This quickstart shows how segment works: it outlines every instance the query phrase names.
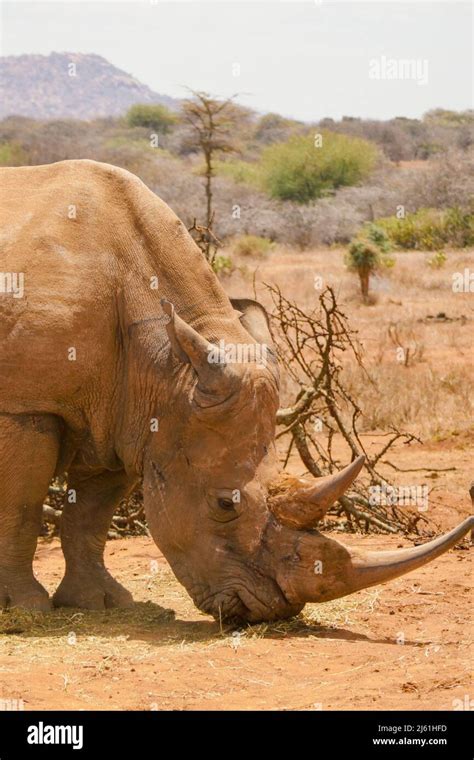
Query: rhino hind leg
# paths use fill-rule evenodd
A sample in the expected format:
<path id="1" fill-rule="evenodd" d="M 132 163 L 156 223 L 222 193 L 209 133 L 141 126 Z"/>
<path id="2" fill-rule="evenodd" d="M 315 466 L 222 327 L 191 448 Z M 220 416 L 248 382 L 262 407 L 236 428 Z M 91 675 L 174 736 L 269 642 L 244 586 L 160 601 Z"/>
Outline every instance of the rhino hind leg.
<path id="1" fill-rule="evenodd" d="M 46 611 L 51 607 L 48 593 L 34 576 L 32 565 L 42 521 L 42 505 L 56 467 L 60 442 L 60 428 L 58 419 L 51 415 L 13 415 L 1 414 L 0 419 L 0 608 L 20 607 L 24 609 Z"/>
<path id="2" fill-rule="evenodd" d="M 74 607 L 97 610 L 114 607 L 130 607 L 133 603 L 133 598 L 129 591 L 114 579 L 104 565 L 103 553 L 112 516 L 119 501 L 130 493 L 134 485 L 123 471 L 118 472 L 102 471 L 98 473 L 71 467 L 68 482 L 68 489 L 74 489 L 76 496 L 76 503 L 65 503 L 61 520 L 61 542 L 66 564 L 65 574 L 53 598 L 53 604 L 57 607 Z"/>

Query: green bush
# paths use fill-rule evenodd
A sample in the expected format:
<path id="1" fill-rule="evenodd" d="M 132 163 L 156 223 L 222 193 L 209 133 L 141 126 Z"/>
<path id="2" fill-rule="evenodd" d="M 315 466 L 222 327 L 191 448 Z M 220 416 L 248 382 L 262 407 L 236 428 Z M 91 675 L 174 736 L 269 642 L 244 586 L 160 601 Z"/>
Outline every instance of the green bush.
<path id="1" fill-rule="evenodd" d="M 218 160 L 214 160 L 214 171 L 219 175 L 228 177 L 237 183 L 251 185 L 262 190 L 262 176 L 261 167 L 256 163 L 252 163 L 237 159 L 231 159 L 226 161 Z"/>
<path id="2" fill-rule="evenodd" d="M 391 268 L 394 264 L 394 259 L 386 254 L 374 243 L 366 238 L 356 238 L 350 243 L 346 259 L 346 266 L 352 271 L 366 270 L 371 274 L 380 271 L 384 268 Z"/>
<path id="3" fill-rule="evenodd" d="M 227 275 L 231 274 L 233 270 L 233 266 L 231 258 L 223 255 L 217 255 L 214 259 L 212 263 L 212 268 L 214 272 L 218 275 Z"/>
<path id="4" fill-rule="evenodd" d="M 447 256 L 445 252 L 441 250 L 436 252 L 429 258 L 427 262 L 430 267 L 434 269 L 438 269 L 443 267 L 447 260 Z"/>
<path id="5" fill-rule="evenodd" d="M 243 256 L 253 256 L 260 257 L 265 255 L 270 251 L 274 244 L 269 239 L 253 235 L 243 235 L 236 240 L 233 247 L 234 253 Z"/>
<path id="6" fill-rule="evenodd" d="M 176 115 L 163 105 L 157 104 L 135 104 L 128 110 L 125 118 L 129 127 L 144 127 L 163 134 L 169 132 L 172 127 L 176 124 L 177 120 Z"/>
<path id="7" fill-rule="evenodd" d="M 474 215 L 465 210 L 457 208 L 451 208 L 442 210 L 423 208 L 412 214 L 407 214 L 405 218 L 390 217 L 377 220 L 377 225 L 385 231 L 392 244 L 398 248 L 434 251 L 448 245 L 458 248 L 474 245 Z"/>
<path id="8" fill-rule="evenodd" d="M 459 111 L 455 111 L 439 108 L 426 112 L 423 116 L 423 122 L 433 123 L 434 124 L 444 126 L 473 125 L 474 121 L 474 112 L 471 110 Z"/>
<path id="9" fill-rule="evenodd" d="M 286 142 L 272 145 L 264 149 L 261 158 L 264 186 L 268 193 L 275 198 L 306 203 L 312 200 L 329 194 L 340 186 L 354 185 L 368 176 L 376 161 L 377 149 L 365 140 L 331 132 L 322 131 L 322 146 L 317 147 L 314 136 L 293 136 Z"/>
<path id="10" fill-rule="evenodd" d="M 26 164 L 26 157 L 24 151 L 21 146 L 16 143 L 8 142 L 0 143 L 0 166 L 16 166 Z"/>
<path id="11" fill-rule="evenodd" d="M 379 248 L 383 253 L 387 253 L 390 251 L 391 247 L 389 238 L 385 230 L 380 226 L 375 223 L 370 223 L 365 226 L 367 238 Z"/>
<path id="12" fill-rule="evenodd" d="M 349 270 L 356 272 L 359 277 L 361 292 L 364 302 L 368 301 L 370 281 L 370 277 L 384 269 L 394 266 L 395 260 L 387 254 L 391 248 L 385 231 L 376 224 L 371 223 L 366 225 L 356 238 L 351 241 L 345 259 L 345 263 Z"/>

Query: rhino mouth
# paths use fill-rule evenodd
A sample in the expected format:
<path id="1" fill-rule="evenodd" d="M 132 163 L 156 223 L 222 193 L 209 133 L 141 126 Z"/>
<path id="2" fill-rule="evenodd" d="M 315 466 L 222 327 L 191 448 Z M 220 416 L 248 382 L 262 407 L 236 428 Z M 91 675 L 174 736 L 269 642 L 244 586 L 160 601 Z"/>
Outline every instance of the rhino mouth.
<path id="1" fill-rule="evenodd" d="M 212 616 L 218 623 L 237 624 L 243 622 L 246 617 L 247 609 L 245 605 L 237 594 L 217 594 L 208 602 L 198 605 L 201 611 Z"/>
<path id="2" fill-rule="evenodd" d="M 212 615 L 217 622 L 229 624 L 239 624 L 256 623 L 287 618 L 299 613 L 303 605 L 296 605 L 289 602 L 286 598 L 283 591 L 274 579 L 268 578 L 267 581 L 272 589 L 268 599 L 263 599 L 256 591 L 245 586 L 240 586 L 213 594 L 197 605 L 202 612 Z"/>

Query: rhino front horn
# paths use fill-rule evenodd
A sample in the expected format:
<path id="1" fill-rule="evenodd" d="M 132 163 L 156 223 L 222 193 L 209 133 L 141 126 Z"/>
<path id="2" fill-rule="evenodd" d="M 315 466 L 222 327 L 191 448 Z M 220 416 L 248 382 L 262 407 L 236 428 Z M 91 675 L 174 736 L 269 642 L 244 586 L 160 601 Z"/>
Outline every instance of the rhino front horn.
<path id="1" fill-rule="evenodd" d="M 354 481 L 360 472 L 365 461 L 365 456 L 361 455 L 338 473 L 316 479 L 314 483 L 310 483 L 301 479 L 292 481 L 271 499 L 270 508 L 280 522 L 285 525 L 300 530 L 313 528 L 325 515 L 328 510 L 346 491 Z"/>
<path id="2" fill-rule="evenodd" d="M 420 567 L 431 561 L 445 552 L 453 546 L 474 527 L 474 516 L 470 516 L 451 531 L 427 543 L 412 548 L 392 551 L 370 552 L 359 558 L 353 557 L 353 572 L 351 592 L 391 580 Z"/>
<path id="3" fill-rule="evenodd" d="M 450 532 L 425 544 L 411 548 L 376 552 L 362 552 L 355 549 L 349 549 L 341 544 L 320 534 L 298 533 L 297 552 L 286 551 L 286 565 L 282 565 L 277 579 L 287 598 L 292 604 L 311 602 L 326 602 L 378 584 L 382 584 L 414 570 L 430 562 L 448 550 L 474 527 L 474 516 L 470 516 Z"/>

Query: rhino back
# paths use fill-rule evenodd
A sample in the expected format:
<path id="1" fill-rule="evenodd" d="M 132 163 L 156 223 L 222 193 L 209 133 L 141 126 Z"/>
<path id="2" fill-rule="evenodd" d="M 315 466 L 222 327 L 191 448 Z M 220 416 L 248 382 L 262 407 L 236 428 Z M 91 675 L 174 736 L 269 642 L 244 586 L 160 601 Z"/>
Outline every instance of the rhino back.
<path id="1" fill-rule="evenodd" d="M 102 407 L 112 402 L 121 369 L 123 342 L 132 325 L 156 318 L 156 340 L 158 348 L 166 343 L 159 302 L 162 295 L 172 300 L 185 319 L 211 339 L 227 329 L 229 334 L 239 330 L 230 302 L 190 236 L 175 214 L 134 176 L 115 167 L 82 159 L 35 167 L 8 168 L 0 169 L 0 274 L 23 276 L 23 296 L 0 291 L 0 412 L 43 411 L 87 417 L 87 409 L 100 395 Z"/>

